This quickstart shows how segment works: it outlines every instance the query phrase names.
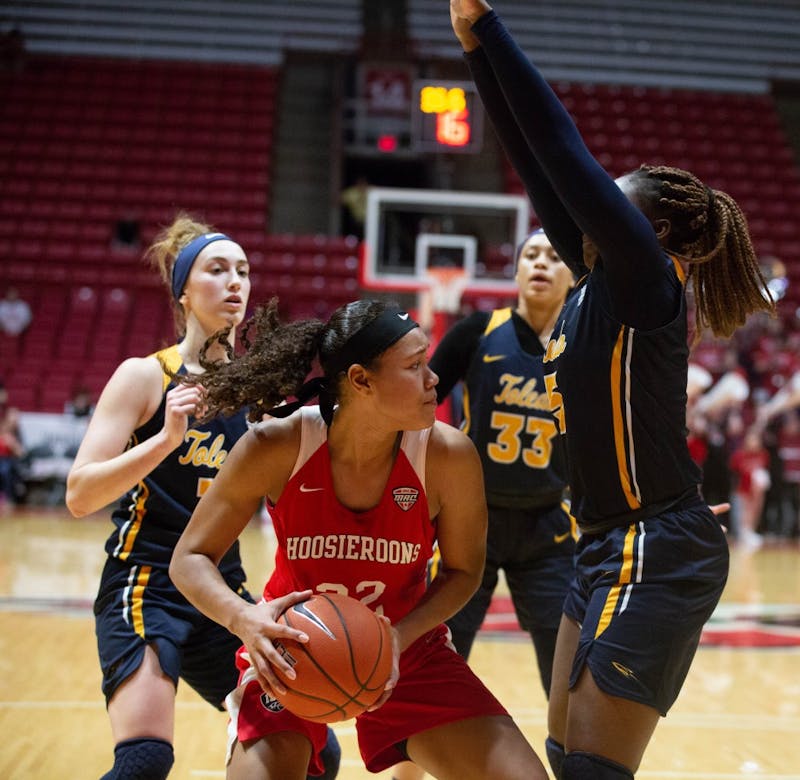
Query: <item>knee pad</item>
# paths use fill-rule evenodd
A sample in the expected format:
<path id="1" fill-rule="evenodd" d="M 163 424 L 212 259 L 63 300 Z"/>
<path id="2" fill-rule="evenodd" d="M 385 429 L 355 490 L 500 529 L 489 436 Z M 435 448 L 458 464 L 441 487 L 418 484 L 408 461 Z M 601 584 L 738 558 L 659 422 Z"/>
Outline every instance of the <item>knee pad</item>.
<path id="1" fill-rule="evenodd" d="M 341 748 L 337 738 L 333 730 L 328 726 L 326 745 L 320 753 L 320 757 L 324 767 L 324 774 L 317 776 L 313 780 L 334 780 L 338 773 L 341 756 Z"/>
<path id="2" fill-rule="evenodd" d="M 633 780 L 634 775 L 627 767 L 603 757 L 590 753 L 579 751 L 570 751 L 564 758 L 562 764 L 561 780 Z"/>
<path id="3" fill-rule="evenodd" d="M 546 752 L 549 763 L 556 780 L 561 780 L 562 774 L 562 767 L 565 755 L 563 746 L 548 736 L 545 743 Z"/>
<path id="4" fill-rule="evenodd" d="M 114 767 L 100 780 L 166 780 L 174 761 L 174 752 L 171 744 L 163 740 L 151 738 L 140 738 L 123 741 L 117 744 L 114 751 L 115 755 Z"/>

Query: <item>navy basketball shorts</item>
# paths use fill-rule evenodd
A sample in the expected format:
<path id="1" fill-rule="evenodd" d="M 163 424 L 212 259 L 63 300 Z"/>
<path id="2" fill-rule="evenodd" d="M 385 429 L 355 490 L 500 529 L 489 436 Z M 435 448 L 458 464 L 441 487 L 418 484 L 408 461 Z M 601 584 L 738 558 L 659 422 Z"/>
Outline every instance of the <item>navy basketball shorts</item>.
<path id="1" fill-rule="evenodd" d="M 719 522 L 703 501 L 599 534 L 583 534 L 577 546 L 576 576 L 566 599 L 564 613 L 580 625 L 580 636 L 569 683 L 573 688 L 586 664 L 599 688 L 607 693 L 651 706 L 665 715 L 678 696 L 698 646 L 702 628 L 718 604 L 728 576 L 729 555 L 727 542 Z"/>
<path id="2" fill-rule="evenodd" d="M 160 665 L 177 687 L 180 677 L 214 707 L 221 709 L 226 695 L 238 684 L 238 671 L 235 664 L 235 654 L 242 641 L 226 629 L 203 615 L 184 598 L 170 580 L 167 570 L 108 559 L 103 570 L 98 594 L 94 606 L 97 643 L 103 677 L 102 687 L 107 703 L 119 686 L 141 666 L 146 645 L 151 644 L 157 651 Z M 239 569 L 239 575 L 229 585 L 247 600 L 253 601 L 243 584 L 243 572 Z"/>
<path id="3" fill-rule="evenodd" d="M 553 507 L 527 510 L 489 507 L 488 516 L 487 550 L 482 582 L 477 591 L 461 611 L 446 621 L 453 631 L 476 633 L 482 625 L 498 582 L 499 570 L 503 570 L 521 629 L 531 632 L 539 630 L 557 630 L 561 617 L 565 596 L 574 575 L 574 557 L 577 533 L 574 522 L 562 504 Z"/>

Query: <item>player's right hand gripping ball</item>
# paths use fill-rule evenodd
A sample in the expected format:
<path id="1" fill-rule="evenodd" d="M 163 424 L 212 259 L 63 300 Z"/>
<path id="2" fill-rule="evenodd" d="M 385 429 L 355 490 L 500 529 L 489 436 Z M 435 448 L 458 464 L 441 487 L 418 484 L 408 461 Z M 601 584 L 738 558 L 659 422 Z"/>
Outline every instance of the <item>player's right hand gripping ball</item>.
<path id="1" fill-rule="evenodd" d="M 291 606 L 277 620 L 307 634 L 310 639 L 306 644 L 283 639 L 273 641 L 276 647 L 293 667 L 297 677 L 291 681 L 276 669 L 277 674 L 287 690 L 286 694 L 275 694 L 275 698 L 288 710 L 305 719 L 326 723 L 341 721 L 355 717 L 371 706 L 383 695 L 386 683 L 392 672 L 393 651 L 390 626 L 362 602 L 337 594 L 316 594 L 309 599 Z"/>

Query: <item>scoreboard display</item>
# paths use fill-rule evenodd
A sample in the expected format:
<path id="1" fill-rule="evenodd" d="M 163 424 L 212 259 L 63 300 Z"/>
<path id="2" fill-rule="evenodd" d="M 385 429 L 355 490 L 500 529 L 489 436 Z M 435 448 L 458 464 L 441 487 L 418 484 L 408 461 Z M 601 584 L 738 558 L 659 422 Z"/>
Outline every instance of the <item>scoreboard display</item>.
<path id="1" fill-rule="evenodd" d="M 416 158 L 426 154 L 479 153 L 483 142 L 484 109 L 473 82 L 420 78 L 417 68 L 406 63 L 361 63 L 358 68 L 355 94 L 344 101 L 342 120 L 342 136 L 344 148 L 350 153 L 369 156 L 380 155 Z"/>
<path id="2" fill-rule="evenodd" d="M 473 82 L 426 80 L 416 80 L 414 84 L 411 106 L 412 114 L 412 142 L 416 150 L 424 152 L 477 153 L 482 148 L 483 118 L 482 107 Z"/>

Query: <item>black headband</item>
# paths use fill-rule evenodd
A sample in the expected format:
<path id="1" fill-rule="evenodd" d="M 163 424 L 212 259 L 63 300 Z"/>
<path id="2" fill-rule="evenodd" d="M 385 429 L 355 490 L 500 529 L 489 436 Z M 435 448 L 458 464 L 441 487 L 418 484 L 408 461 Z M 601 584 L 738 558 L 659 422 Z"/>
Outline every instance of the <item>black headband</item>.
<path id="1" fill-rule="evenodd" d="M 271 409 L 266 414 L 276 417 L 284 418 L 296 411 L 314 397 L 319 396 L 321 415 L 328 425 L 332 423 L 334 397 L 330 390 L 336 376 L 356 363 L 365 364 L 397 342 L 407 333 L 419 326 L 407 312 L 394 308 L 386 310 L 375 319 L 370 321 L 352 335 L 332 358 L 327 368 L 325 377 L 316 377 L 307 382 L 298 390 L 295 401 Z"/>
<path id="2" fill-rule="evenodd" d="M 351 336 L 331 359 L 326 369 L 326 375 L 333 378 L 356 363 L 365 364 L 391 346 L 406 334 L 420 325 L 410 317 L 409 313 L 396 308 L 386 310 L 375 319 L 370 321 Z"/>

